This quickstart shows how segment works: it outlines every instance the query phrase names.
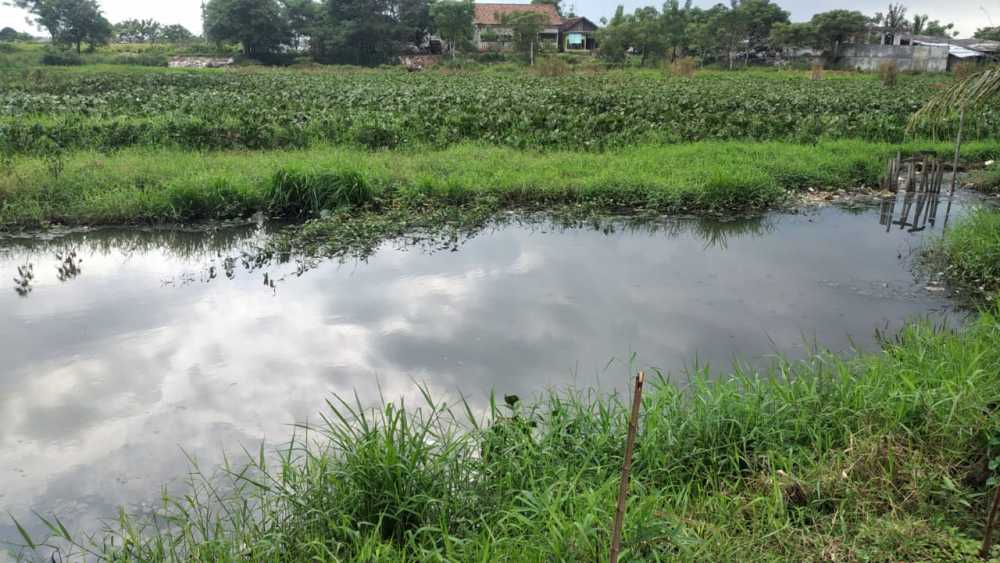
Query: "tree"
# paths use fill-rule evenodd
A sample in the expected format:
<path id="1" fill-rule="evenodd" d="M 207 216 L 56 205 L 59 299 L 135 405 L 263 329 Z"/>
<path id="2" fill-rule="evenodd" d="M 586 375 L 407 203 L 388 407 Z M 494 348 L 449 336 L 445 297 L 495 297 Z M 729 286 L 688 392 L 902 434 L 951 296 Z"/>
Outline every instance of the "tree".
<path id="1" fill-rule="evenodd" d="M 117 37 L 118 41 L 125 43 L 154 43 L 159 40 L 162 29 L 162 25 L 151 19 L 142 20 L 130 19 L 118 23 L 113 26 L 115 36 Z"/>
<path id="2" fill-rule="evenodd" d="M 692 11 L 692 0 L 686 0 L 685 4 L 681 7 L 679 0 L 667 0 L 664 5 L 662 15 L 666 46 L 670 53 L 670 58 L 673 62 L 679 54 L 687 51 L 689 41 L 687 29 Z"/>
<path id="3" fill-rule="evenodd" d="M 531 4 L 536 5 L 541 5 L 548 4 L 554 6 L 558 14 L 563 15 L 563 12 L 561 6 L 561 0 L 531 0 Z M 569 17 L 575 17 L 570 15 Z"/>
<path id="4" fill-rule="evenodd" d="M 730 8 L 722 4 L 718 4 L 710 9 L 696 14 L 688 31 L 692 45 L 705 59 L 714 60 L 726 58 L 730 69 L 734 68 L 737 51 L 741 43 L 749 35 L 750 23 L 747 19 L 743 18 L 737 9 L 739 5 L 737 0 L 733 0 Z"/>
<path id="5" fill-rule="evenodd" d="M 983 40 L 1000 41 L 1000 26 L 995 27 L 978 28 L 974 35 L 975 38 Z"/>
<path id="6" fill-rule="evenodd" d="M 535 12 L 515 11 L 501 15 L 501 25 L 512 30 L 512 41 L 514 51 L 527 58 L 534 49 L 538 40 L 538 36 L 544 26 L 547 19 L 545 15 Z"/>
<path id="7" fill-rule="evenodd" d="M 899 33 L 910 29 L 910 23 L 906 18 L 907 8 L 901 4 L 890 4 L 887 10 L 884 14 L 880 12 L 876 14 L 872 21 L 886 30 L 886 40 L 888 44 L 894 44 L 896 35 Z"/>
<path id="8" fill-rule="evenodd" d="M 306 43 L 306 38 L 311 35 L 313 30 L 321 16 L 320 6 L 312 0 L 281 0 L 283 16 L 288 25 L 288 29 L 291 35 L 292 45 L 297 50 L 303 49 Z"/>
<path id="9" fill-rule="evenodd" d="M 195 35 L 182 25 L 178 24 L 173 24 L 162 27 L 160 35 L 161 40 L 167 43 L 178 44 L 190 43 L 195 39 Z"/>
<path id="10" fill-rule="evenodd" d="M 839 57 L 839 49 L 841 45 L 854 35 L 864 32 L 868 19 L 861 13 L 857 11 L 841 10 L 828 11 L 814 15 L 810 22 L 815 34 L 816 46 L 820 48 L 829 49 L 835 58 Z"/>
<path id="11" fill-rule="evenodd" d="M 402 29 L 404 41 L 417 45 L 421 45 L 430 33 L 433 26 L 433 22 L 430 12 L 430 4 L 434 0 L 395 0 L 395 11 L 398 24 Z"/>
<path id="12" fill-rule="evenodd" d="M 611 63 L 619 64 L 624 63 L 632 42 L 631 29 L 626 23 L 626 17 L 624 13 L 624 6 L 618 5 L 615 14 L 611 20 L 603 20 L 604 27 L 598 30 L 597 35 L 599 46 L 598 55 L 601 59 Z"/>
<path id="13" fill-rule="evenodd" d="M 793 23 L 779 22 L 773 26 L 768 41 L 769 46 L 776 49 L 787 50 L 814 46 L 817 42 L 815 29 L 811 23 Z"/>
<path id="14" fill-rule="evenodd" d="M 283 19 L 280 5 L 274 0 L 209 0 L 205 6 L 204 15 L 204 27 L 207 38 L 211 41 L 219 43 L 228 42 L 239 43 L 244 54 L 250 57 L 265 55 L 277 52 L 281 46 L 290 44 L 291 36 L 287 22 Z"/>
<path id="15" fill-rule="evenodd" d="M 751 51 L 765 48 L 773 26 L 777 24 L 789 22 L 789 13 L 768 0 L 742 0 L 735 9 L 734 17 L 741 20 L 741 28 L 745 29 L 747 45 L 747 57 Z"/>
<path id="16" fill-rule="evenodd" d="M 938 20 L 931 20 L 926 23 L 924 29 L 924 34 L 929 36 L 940 37 L 957 37 L 960 33 L 954 29 L 955 25 L 954 23 L 943 24 Z"/>
<path id="17" fill-rule="evenodd" d="M 314 57 L 321 62 L 342 64 L 373 65 L 388 63 L 394 59 L 407 42 L 412 42 L 416 33 L 413 22 L 409 20 L 413 5 L 399 0 L 326 0 L 321 9 L 320 21 L 311 34 L 311 44 Z"/>
<path id="18" fill-rule="evenodd" d="M 75 46 L 77 53 L 81 52 L 82 44 L 86 43 L 92 49 L 109 41 L 112 35 L 112 27 L 109 21 L 104 17 L 96 0 L 11 0 L 10 5 L 26 10 L 34 16 L 36 25 L 48 31 L 54 43 Z"/>
<path id="19" fill-rule="evenodd" d="M 18 37 L 18 32 L 14 29 L 10 27 L 4 27 L 0 32 L 0 42 L 11 42 L 15 41 Z"/>
<path id="20" fill-rule="evenodd" d="M 442 39 L 448 41 L 453 58 L 458 47 L 470 41 L 473 30 L 474 12 L 474 6 L 471 0 L 442 0 L 430 6 L 431 17 L 435 28 Z"/>

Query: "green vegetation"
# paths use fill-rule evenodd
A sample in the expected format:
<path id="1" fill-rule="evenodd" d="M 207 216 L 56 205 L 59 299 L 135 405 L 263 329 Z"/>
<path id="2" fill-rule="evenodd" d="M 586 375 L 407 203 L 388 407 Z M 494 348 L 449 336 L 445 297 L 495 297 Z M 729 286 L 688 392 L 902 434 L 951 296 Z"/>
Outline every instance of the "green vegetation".
<path id="1" fill-rule="evenodd" d="M 943 76 L 900 76 L 898 88 L 884 88 L 875 76 L 843 74 L 834 79 L 812 82 L 804 72 L 702 73 L 693 78 L 672 77 L 662 72 L 616 71 L 599 75 L 571 75 L 551 79 L 520 72 L 463 74 L 347 71 L 308 73 L 289 71 L 218 72 L 86 67 L 80 69 L 11 70 L 0 83 L 0 146 L 5 152 L 47 154 L 54 150 L 94 149 L 108 151 L 131 146 L 163 146 L 196 149 L 261 149 L 309 146 L 316 143 L 360 143 L 372 148 L 390 148 L 402 145 L 441 145 L 469 141 L 524 148 L 602 149 L 644 142 L 673 143 L 707 140 L 778 140 L 805 143 L 826 139 L 860 139 L 900 143 L 905 137 L 908 117 L 931 97 Z M 967 128 L 966 138 L 1000 137 L 1000 112 L 986 107 Z M 951 136 L 953 124 L 917 131 L 925 135 Z"/>
<path id="2" fill-rule="evenodd" d="M 0 228 L 36 227 L 51 223 L 72 224 L 144 223 L 239 218 L 258 212 L 278 216 L 303 216 L 347 205 L 374 210 L 428 205 L 462 205 L 484 201 L 501 208 L 563 204 L 585 204 L 607 210 L 697 212 L 742 212 L 781 204 L 788 190 L 844 188 L 876 184 L 885 162 L 900 146 L 856 141 L 839 141 L 808 145 L 730 142 L 636 147 L 600 153 L 522 151 L 478 145 L 460 145 L 438 151 L 368 151 L 355 148 L 320 146 L 305 150 L 198 153 L 176 149 L 124 150 L 109 155 L 93 152 L 51 153 L 43 157 L 12 157 L 0 164 Z M 981 160 L 995 157 L 1000 149 L 995 143 L 968 144 L 966 158 Z M 947 156 L 948 144 L 918 143 L 902 146 L 905 152 L 928 151 Z"/>
<path id="3" fill-rule="evenodd" d="M 782 363 L 760 376 L 743 369 L 714 382 L 699 373 L 684 388 L 656 380 L 645 395 L 624 538 L 628 559 L 710 561 L 755 560 L 837 560 L 974 561 L 990 496 L 988 479 L 998 456 L 998 381 L 994 371 L 1000 360 L 1000 318 L 990 312 L 959 333 L 914 324 L 884 344 L 884 352 L 847 359 L 823 353 L 804 363 Z M 166 499 L 155 517 L 124 515 L 109 534 L 82 545 L 114 560 L 234 560 L 267 561 L 350 560 L 566 561 L 606 559 L 628 413 L 622 398 L 568 393 L 492 406 L 483 419 L 462 403 L 452 408 L 429 395 L 422 406 L 385 404 L 374 410 L 333 399 L 321 426 L 297 431 L 294 441 L 274 458 L 264 451 L 249 455 L 249 467 L 228 466 L 220 483 L 197 470 L 188 495 Z M 58 523 L 51 522 L 55 537 L 68 536 Z"/>
<path id="4" fill-rule="evenodd" d="M 992 208 L 981 208 L 946 233 L 935 248 L 930 249 L 931 259 L 936 258 L 952 282 L 990 300 L 994 298 L 1000 289 L 1000 212 Z"/>

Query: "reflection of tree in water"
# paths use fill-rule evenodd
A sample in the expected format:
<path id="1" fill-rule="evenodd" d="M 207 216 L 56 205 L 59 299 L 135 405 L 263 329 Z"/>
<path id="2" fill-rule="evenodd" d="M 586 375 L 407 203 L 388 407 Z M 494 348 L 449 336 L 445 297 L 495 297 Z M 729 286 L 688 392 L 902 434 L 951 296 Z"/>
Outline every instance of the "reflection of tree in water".
<path id="1" fill-rule="evenodd" d="M 61 283 L 74 279 L 82 273 L 81 265 L 83 260 L 78 257 L 76 250 L 71 250 L 64 255 L 56 253 L 56 258 L 60 263 L 57 268 L 57 277 Z"/>
<path id="2" fill-rule="evenodd" d="M 212 263 L 224 259 L 253 241 L 266 238 L 266 231 L 249 226 L 208 229 L 161 228 L 155 229 L 104 229 L 80 231 L 70 231 L 42 236 L 10 236 L 0 240 L 0 261 L 24 263 L 14 281 L 17 294 L 25 297 L 32 292 L 35 266 L 54 259 L 57 279 L 62 283 L 78 278 L 83 272 L 82 264 L 85 256 L 120 256 L 124 259 L 155 253 L 168 258 L 207 263 L 209 277 L 214 279 L 222 268 Z"/>
<path id="3" fill-rule="evenodd" d="M 14 290 L 20 297 L 25 297 L 32 292 L 32 281 L 34 276 L 32 263 L 28 263 L 17 267 L 17 276 L 13 280 L 15 284 Z"/>
<path id="4" fill-rule="evenodd" d="M 271 228 L 247 226 L 207 229 L 112 229 L 75 232 L 48 238 L 13 238 L 0 243 L 0 260 L 26 262 L 15 281 L 20 295 L 30 294 L 34 263 L 55 256 L 58 280 L 65 282 L 81 276 L 83 256 L 121 256 L 125 258 L 155 253 L 163 256 L 202 264 L 197 274 L 180 275 L 181 283 L 210 282 L 222 276 L 232 280 L 240 273 L 251 273 L 292 264 L 293 269 L 282 274 L 263 271 L 263 284 L 272 290 L 288 276 L 300 277 L 327 260 L 365 262 L 387 243 L 399 250 L 414 250 L 426 253 L 453 252 L 480 235 L 496 232 L 514 226 L 533 232 L 560 232 L 585 229 L 612 235 L 618 233 L 663 236 L 672 239 L 690 235 L 704 242 L 704 246 L 725 249 L 734 238 L 762 236 L 774 230 L 774 222 L 766 216 L 729 220 L 690 218 L 595 216 L 578 217 L 549 213 L 496 215 L 481 221 L 449 223 L 413 228 L 404 232 L 374 233 L 344 237 L 319 245 L 288 244 L 296 239 L 300 226 Z M 364 221 L 359 219 L 358 230 L 363 233 Z"/>

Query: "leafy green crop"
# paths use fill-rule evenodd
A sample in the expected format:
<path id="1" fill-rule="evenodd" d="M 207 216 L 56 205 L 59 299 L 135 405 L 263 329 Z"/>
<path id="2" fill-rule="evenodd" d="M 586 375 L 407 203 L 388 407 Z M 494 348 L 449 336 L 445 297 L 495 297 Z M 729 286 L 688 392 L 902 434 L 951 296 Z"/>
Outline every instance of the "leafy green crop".
<path id="1" fill-rule="evenodd" d="M 0 146 L 11 152 L 45 152 L 53 142 L 62 147 L 110 150 L 128 146 L 172 146 L 201 149 L 304 147 L 319 141 L 382 148 L 419 144 L 445 145 L 468 140 L 513 147 L 596 150 L 642 142 L 685 142 L 705 140 L 777 140 L 799 142 L 846 138 L 891 142 L 903 141 L 907 118 L 931 96 L 942 76 L 902 76 L 900 88 L 887 89 L 872 77 L 860 75 L 815 82 L 790 73 L 707 73 L 692 79 L 637 72 L 617 72 L 588 76 L 540 77 L 527 74 L 354 72 L 350 73 L 157 71 L 92 73 L 75 70 L 34 70 L 7 74 L 0 83 Z M 1000 112 L 989 109 L 976 119 L 969 134 L 973 138 L 1000 137 Z"/>

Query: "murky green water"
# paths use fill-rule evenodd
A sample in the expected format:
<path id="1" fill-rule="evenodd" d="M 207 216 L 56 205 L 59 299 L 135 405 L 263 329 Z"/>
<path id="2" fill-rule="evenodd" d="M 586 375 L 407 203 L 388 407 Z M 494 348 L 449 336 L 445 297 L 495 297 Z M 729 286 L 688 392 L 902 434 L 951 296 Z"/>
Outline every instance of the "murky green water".
<path id="1" fill-rule="evenodd" d="M 482 405 L 491 390 L 528 396 L 551 386 L 623 387 L 629 376 L 625 364 L 633 352 L 639 366 L 655 366 L 680 378 L 695 362 L 723 371 L 735 356 L 765 364 L 775 351 L 801 357 L 815 341 L 837 351 L 873 347 L 876 328 L 894 328 L 914 316 L 956 317 L 943 290 L 913 277 L 910 259 L 926 236 L 941 232 L 944 208 L 896 223 L 904 204 L 856 213 L 830 208 L 799 215 L 777 214 L 742 222 L 666 221 L 651 228 L 561 229 L 544 225 L 515 225 L 484 233 L 451 252 L 429 253 L 388 244 L 367 262 L 323 262 L 303 274 L 294 262 L 247 270 L 239 257 L 263 231 L 250 227 L 204 232 L 103 230 L 37 238 L 0 239 L 0 508 L 31 522 L 30 511 L 58 512 L 69 526 L 94 528 L 97 516 L 113 516 L 118 504 L 141 508 L 156 503 L 161 484 L 177 486 L 188 468 L 182 449 L 211 467 L 225 451 L 285 440 L 291 423 L 315 418 L 326 395 L 358 393 L 361 399 L 416 397 L 418 381 L 438 395 L 464 395 Z M 0 540 L 17 540 L 15 528 L 7 521 L 0 522 Z"/>

